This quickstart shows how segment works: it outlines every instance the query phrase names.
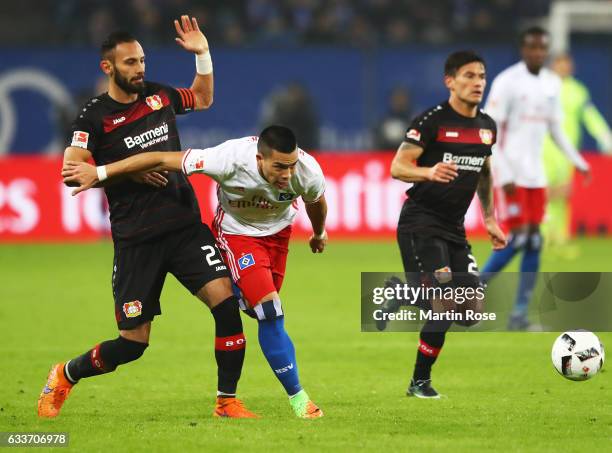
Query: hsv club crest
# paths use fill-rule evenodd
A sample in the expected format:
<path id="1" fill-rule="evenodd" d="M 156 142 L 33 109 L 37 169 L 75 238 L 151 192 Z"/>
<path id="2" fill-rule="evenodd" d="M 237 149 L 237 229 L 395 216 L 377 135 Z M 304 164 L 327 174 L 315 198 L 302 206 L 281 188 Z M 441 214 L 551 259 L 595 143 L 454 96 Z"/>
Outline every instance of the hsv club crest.
<path id="1" fill-rule="evenodd" d="M 163 104 L 160 96 L 158 95 L 151 95 L 153 96 L 148 96 L 145 100 L 148 106 L 153 110 L 158 110 L 162 108 Z"/>

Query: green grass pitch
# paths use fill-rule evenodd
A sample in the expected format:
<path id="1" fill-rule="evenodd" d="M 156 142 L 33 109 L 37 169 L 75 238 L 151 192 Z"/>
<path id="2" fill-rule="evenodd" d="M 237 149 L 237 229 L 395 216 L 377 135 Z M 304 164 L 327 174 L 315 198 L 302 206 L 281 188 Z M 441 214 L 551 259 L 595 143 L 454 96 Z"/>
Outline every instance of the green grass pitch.
<path id="1" fill-rule="evenodd" d="M 436 401 L 415 400 L 404 395 L 412 368 L 418 335 L 414 333 L 360 333 L 359 279 L 361 271 L 401 271 L 396 244 L 331 242 L 323 255 L 312 256 L 304 242 L 293 242 L 282 297 L 286 313 L 286 325 L 296 347 L 302 384 L 326 414 L 322 420 L 308 421 L 294 419 L 285 395 L 259 351 L 255 321 L 243 318 L 249 343 L 239 393 L 249 407 L 263 416 L 260 420 L 221 420 L 211 418 L 216 380 L 213 350 L 213 322 L 208 310 L 169 275 L 162 298 L 163 315 L 153 322 L 151 345 L 141 360 L 119 368 L 117 372 L 83 381 L 74 389 L 57 420 L 38 420 L 35 406 L 50 365 L 82 353 L 98 342 L 116 336 L 110 285 L 112 250 L 110 242 L 86 245 L 4 245 L 0 247 L 0 358 L 0 431 L 25 431 L 70 432 L 70 448 L 80 451 L 328 451 L 431 451 L 435 450 L 472 451 L 479 449 L 502 451 L 590 451 L 602 449 L 612 440 L 612 374 L 605 369 L 591 381 L 575 383 L 559 377 L 550 362 L 550 349 L 556 333 L 450 333 L 433 375 L 436 388 L 447 397 Z M 580 256 L 571 262 L 547 253 L 543 261 L 544 270 L 611 271 L 612 240 L 586 239 L 578 241 Z M 473 250 L 482 265 L 488 253 L 487 243 L 477 241 Z M 599 333 L 604 344 L 612 346 L 612 333 Z"/>

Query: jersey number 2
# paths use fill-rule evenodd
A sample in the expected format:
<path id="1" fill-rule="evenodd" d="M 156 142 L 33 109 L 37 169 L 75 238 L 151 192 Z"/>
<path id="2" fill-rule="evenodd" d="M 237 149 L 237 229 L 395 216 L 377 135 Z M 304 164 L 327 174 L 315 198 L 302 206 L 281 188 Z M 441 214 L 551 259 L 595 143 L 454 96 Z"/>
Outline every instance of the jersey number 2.
<path id="1" fill-rule="evenodd" d="M 479 272 L 477 264 L 475 257 L 471 254 L 467 254 L 468 258 L 470 259 L 470 263 L 468 265 L 468 273 L 478 276 Z"/>
<path id="2" fill-rule="evenodd" d="M 215 256 L 215 250 L 213 246 L 207 245 L 206 246 L 202 246 L 201 249 L 206 253 L 206 257 L 207 263 L 211 266 L 221 263 L 221 260 L 212 258 Z"/>

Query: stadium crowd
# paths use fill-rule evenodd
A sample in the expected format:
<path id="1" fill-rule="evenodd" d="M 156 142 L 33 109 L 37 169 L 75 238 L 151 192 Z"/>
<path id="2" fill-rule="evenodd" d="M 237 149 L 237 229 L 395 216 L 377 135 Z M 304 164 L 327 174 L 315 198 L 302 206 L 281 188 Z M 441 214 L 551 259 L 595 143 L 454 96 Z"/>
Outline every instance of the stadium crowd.
<path id="1" fill-rule="evenodd" d="M 4 2 L 0 19 L 0 40 L 5 46 L 30 44 L 43 42 L 48 45 L 97 46 L 110 29 L 129 29 L 142 40 L 150 44 L 166 45 L 174 39 L 174 29 L 168 25 L 167 17 L 177 17 L 187 11 L 196 17 L 212 42 L 228 46 L 287 46 L 328 44 L 368 47 L 380 45 L 393 46 L 415 43 L 441 44 L 450 43 L 456 39 L 504 42 L 514 39 L 516 29 L 526 20 L 548 14 L 551 0 L 408 0 L 159 0 L 64 0 L 60 2 L 49 0 L 23 0 L 19 2 Z M 13 19 L 22 15 L 27 15 L 30 27 L 14 27 Z"/>

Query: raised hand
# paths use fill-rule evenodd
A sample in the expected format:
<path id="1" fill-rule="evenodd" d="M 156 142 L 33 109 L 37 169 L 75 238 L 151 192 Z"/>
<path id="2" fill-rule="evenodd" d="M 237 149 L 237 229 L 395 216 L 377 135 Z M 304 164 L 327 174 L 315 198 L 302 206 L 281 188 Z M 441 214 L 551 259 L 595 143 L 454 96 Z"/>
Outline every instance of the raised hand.
<path id="1" fill-rule="evenodd" d="M 174 24 L 178 35 L 175 39 L 176 42 L 186 50 L 198 54 L 203 54 L 209 50 L 208 42 L 205 36 L 199 28 L 197 21 L 195 17 L 190 18 L 188 15 L 183 15 L 180 20 L 174 20 Z"/>

